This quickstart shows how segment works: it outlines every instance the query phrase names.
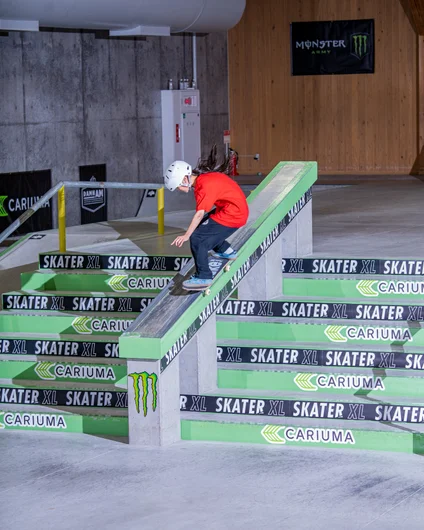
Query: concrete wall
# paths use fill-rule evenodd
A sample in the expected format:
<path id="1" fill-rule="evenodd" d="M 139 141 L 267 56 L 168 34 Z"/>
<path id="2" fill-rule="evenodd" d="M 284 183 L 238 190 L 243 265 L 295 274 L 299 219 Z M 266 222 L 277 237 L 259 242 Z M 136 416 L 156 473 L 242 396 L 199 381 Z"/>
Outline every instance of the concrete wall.
<path id="1" fill-rule="evenodd" d="M 144 40 L 102 39 L 91 33 L 68 32 L 12 33 L 0 38 L 0 173 L 52 169 L 52 184 L 62 180 L 79 180 L 79 166 L 106 163 L 108 181 L 147 182 L 159 182 L 162 177 L 162 155 L 160 89 L 166 88 L 168 78 L 172 77 L 175 84 L 185 69 L 187 78 L 192 76 L 192 37 L 175 36 L 170 38 L 148 37 Z M 227 34 L 221 33 L 198 38 L 198 84 L 202 99 L 202 150 L 205 154 L 213 142 L 222 144 L 222 132 L 228 125 Z M 140 192 L 109 191 L 109 219 L 135 215 L 139 202 Z M 77 192 L 68 192 L 68 225 L 78 224 L 80 220 Z"/>

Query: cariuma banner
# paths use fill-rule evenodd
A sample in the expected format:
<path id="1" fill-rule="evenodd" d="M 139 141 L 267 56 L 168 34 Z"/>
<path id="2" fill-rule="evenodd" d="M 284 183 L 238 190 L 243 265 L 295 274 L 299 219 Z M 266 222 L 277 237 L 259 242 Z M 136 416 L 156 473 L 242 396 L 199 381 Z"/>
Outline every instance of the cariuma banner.
<path id="1" fill-rule="evenodd" d="M 51 187 L 51 174 L 50 170 L 28 172 L 0 174 L 0 232 L 9 227 L 11 223 L 17 219 L 35 204 Z M 44 202 L 41 208 L 20 227 L 16 231 L 13 235 L 22 235 L 27 233 L 52 229 L 52 207 L 51 200 Z"/>
<path id="2" fill-rule="evenodd" d="M 374 73 L 374 20 L 369 18 L 364 20 L 313 22 L 299 22 L 291 24 L 291 48 L 292 76 L 307 75 L 352 74 L 369 73 Z"/>

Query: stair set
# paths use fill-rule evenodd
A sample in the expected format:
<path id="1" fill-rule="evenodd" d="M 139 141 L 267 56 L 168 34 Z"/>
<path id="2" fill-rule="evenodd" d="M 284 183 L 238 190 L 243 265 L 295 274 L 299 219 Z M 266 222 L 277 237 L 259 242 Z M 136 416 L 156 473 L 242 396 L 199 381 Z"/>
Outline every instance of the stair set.
<path id="1" fill-rule="evenodd" d="M 309 258 L 283 258 L 283 297 L 279 300 L 239 300 L 234 296 L 223 303 L 217 313 L 217 340 L 218 384 L 216 392 L 200 395 L 180 395 L 181 439 L 197 441 L 240 442 L 290 446 L 367 449 L 424 453 L 424 303 L 424 260 Z M 0 317 L 0 429 L 36 430 L 80 433 L 111 437 L 125 441 L 128 435 L 128 377 L 126 359 L 119 358 L 119 337 L 186 263 L 190 257 L 172 256 L 75 255 L 40 254 L 39 270 L 21 275 L 21 291 L 3 293 Z M 157 406 L 154 375 L 146 373 L 137 405 L 146 416 L 147 406 Z"/>

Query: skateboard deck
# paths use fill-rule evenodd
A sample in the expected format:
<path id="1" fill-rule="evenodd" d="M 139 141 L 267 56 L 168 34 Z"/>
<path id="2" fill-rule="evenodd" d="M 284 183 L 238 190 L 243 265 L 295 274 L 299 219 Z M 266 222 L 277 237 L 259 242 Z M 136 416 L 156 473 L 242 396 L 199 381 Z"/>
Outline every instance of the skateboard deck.
<path id="1" fill-rule="evenodd" d="M 208 263 L 213 275 L 213 281 L 216 277 L 221 271 L 228 272 L 230 269 L 232 260 L 230 260 L 213 256 L 208 256 Z M 183 286 L 182 287 L 185 291 L 190 292 L 202 292 L 202 290 L 207 297 L 210 293 L 210 288 L 212 283 L 207 286 L 203 286 L 196 288 L 191 288 L 189 289 Z M 189 275 L 184 281 L 190 277 Z"/>

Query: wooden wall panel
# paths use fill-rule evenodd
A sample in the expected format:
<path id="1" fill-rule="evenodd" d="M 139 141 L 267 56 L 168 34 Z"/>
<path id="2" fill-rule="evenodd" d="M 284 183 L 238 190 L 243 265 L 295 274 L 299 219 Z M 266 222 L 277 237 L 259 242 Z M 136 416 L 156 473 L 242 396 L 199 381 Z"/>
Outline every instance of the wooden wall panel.
<path id="1" fill-rule="evenodd" d="M 321 173 L 366 174 L 408 174 L 417 158 L 418 111 L 417 94 L 417 39 L 399 0 L 275 0 L 247 0 L 246 11 L 240 23 L 229 32 L 229 64 L 230 120 L 232 147 L 242 155 L 260 153 L 260 161 L 256 162 L 251 158 L 241 158 L 239 171 L 245 174 L 266 173 L 280 160 L 317 160 Z M 375 47 L 375 74 L 291 77 L 290 52 L 290 22 L 303 21 L 355 19 L 374 18 L 376 38 Z"/>

